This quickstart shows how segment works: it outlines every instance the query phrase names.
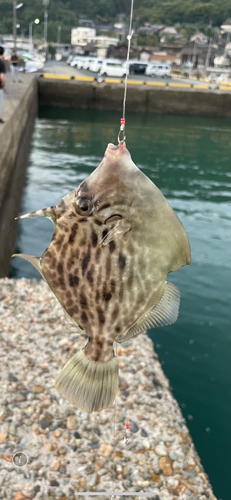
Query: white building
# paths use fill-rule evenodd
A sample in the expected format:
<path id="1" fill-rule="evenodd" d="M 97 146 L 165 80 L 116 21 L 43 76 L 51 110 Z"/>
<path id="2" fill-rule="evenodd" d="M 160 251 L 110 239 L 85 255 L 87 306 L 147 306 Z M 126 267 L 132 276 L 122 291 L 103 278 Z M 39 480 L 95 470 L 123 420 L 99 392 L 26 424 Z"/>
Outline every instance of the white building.
<path id="1" fill-rule="evenodd" d="M 88 44 L 93 42 L 96 36 L 96 30 L 92 28 L 86 27 L 80 27 L 76 28 L 71 29 L 71 44 L 74 45 L 84 46 Z"/>
<path id="2" fill-rule="evenodd" d="M 116 38 L 104 36 L 96 36 L 93 41 L 97 50 L 97 56 L 100 57 L 106 57 L 108 47 L 112 45 L 117 46 L 118 44 L 118 39 Z"/>

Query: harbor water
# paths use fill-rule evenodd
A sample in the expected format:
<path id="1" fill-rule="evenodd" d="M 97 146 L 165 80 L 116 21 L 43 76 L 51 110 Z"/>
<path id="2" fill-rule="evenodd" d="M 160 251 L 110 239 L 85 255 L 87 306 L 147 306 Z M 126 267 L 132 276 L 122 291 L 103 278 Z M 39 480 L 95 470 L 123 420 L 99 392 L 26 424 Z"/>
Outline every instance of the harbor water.
<path id="1" fill-rule="evenodd" d="M 192 250 L 192 264 L 169 276 L 169 280 L 176 284 L 181 292 L 181 303 L 179 319 L 174 325 L 149 331 L 165 372 L 170 381 L 173 392 L 180 405 L 204 467 L 209 476 L 216 496 L 222 500 L 230 500 L 230 474 L 231 370 L 230 292 L 231 272 L 231 120 L 134 114 L 127 115 L 127 145 L 133 160 L 152 180 L 161 190 L 182 221 L 188 233 Z M 40 110 L 36 125 L 21 210 L 24 213 L 55 204 L 92 172 L 101 160 L 108 142 L 117 143 L 120 113 L 98 111 L 58 110 L 46 108 Z M 52 223 L 43 216 L 20 221 L 15 251 L 40 256 L 50 241 L 53 231 Z M 41 278 L 30 264 L 19 259 L 12 260 L 11 277 Z"/>

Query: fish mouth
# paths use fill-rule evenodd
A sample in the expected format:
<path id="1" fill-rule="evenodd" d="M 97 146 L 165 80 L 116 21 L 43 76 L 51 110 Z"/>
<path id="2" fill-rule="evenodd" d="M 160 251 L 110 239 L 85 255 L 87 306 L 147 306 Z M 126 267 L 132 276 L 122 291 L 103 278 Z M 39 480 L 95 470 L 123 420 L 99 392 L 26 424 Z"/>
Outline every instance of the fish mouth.
<path id="1" fill-rule="evenodd" d="M 104 221 L 104 224 L 107 224 L 108 222 L 112 223 L 113 222 L 117 222 L 118 220 L 122 219 L 122 216 L 119 214 L 113 214 Z"/>

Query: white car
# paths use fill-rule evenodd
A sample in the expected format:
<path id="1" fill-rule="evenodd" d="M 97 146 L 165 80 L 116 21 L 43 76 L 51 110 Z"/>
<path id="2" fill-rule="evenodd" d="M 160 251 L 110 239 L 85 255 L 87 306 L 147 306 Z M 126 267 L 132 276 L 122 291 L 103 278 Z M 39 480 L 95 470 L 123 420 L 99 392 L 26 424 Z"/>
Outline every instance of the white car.
<path id="1" fill-rule="evenodd" d="M 69 55 L 66 61 L 67 64 L 70 65 L 74 57 L 72 54 L 70 55 Z"/>
<path id="2" fill-rule="evenodd" d="M 100 76 L 120 77 L 121 78 L 126 76 L 127 69 L 119 62 L 111 61 L 105 61 L 102 65 L 100 70 L 99 73 Z"/>
<path id="3" fill-rule="evenodd" d="M 105 60 L 106 59 L 101 58 L 98 58 L 94 59 L 94 60 L 90 62 L 89 66 L 89 70 L 93 72 L 98 73 L 102 65 Z"/>
<path id="4" fill-rule="evenodd" d="M 171 72 L 171 65 L 166 63 L 151 63 L 147 66 L 145 74 L 148 76 L 154 76 L 169 77 Z"/>
<path id="5" fill-rule="evenodd" d="M 89 70 L 90 65 L 92 62 L 93 64 L 96 59 L 95 57 L 87 57 L 87 59 L 86 57 L 83 65 L 82 68 L 86 70 Z"/>
<path id="6" fill-rule="evenodd" d="M 81 59 L 82 58 L 75 56 L 74 56 L 71 61 L 70 64 L 71 67 L 76 67 L 77 69 L 80 63 Z"/>

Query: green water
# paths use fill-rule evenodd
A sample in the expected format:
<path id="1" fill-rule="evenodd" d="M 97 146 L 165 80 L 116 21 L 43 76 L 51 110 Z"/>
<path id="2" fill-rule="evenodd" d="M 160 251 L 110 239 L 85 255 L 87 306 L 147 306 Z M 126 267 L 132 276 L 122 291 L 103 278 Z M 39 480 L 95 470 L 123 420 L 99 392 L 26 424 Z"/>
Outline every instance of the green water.
<path id="1" fill-rule="evenodd" d="M 171 275 L 170 279 L 180 288 L 182 297 L 179 320 L 172 326 L 150 331 L 165 372 L 170 380 L 173 392 L 179 403 L 206 471 L 210 478 L 215 493 L 219 499 L 230 500 L 230 451 L 231 393 L 230 384 L 231 336 L 230 332 L 231 272 L 231 121 L 226 119 L 198 119 L 186 117 L 148 116 L 130 113 L 127 117 L 127 144 L 134 161 L 159 187 L 179 216 L 188 233 L 192 249 L 192 264 Z M 56 204 L 65 194 L 77 186 L 100 162 L 108 142 L 116 142 L 120 114 L 109 112 L 75 111 L 43 109 L 37 122 L 21 211 L 23 213 Z M 43 217 L 20 221 L 17 250 L 36 255 L 41 255 L 51 238 L 53 228 L 51 223 Z M 35 270 L 25 262 L 15 258 L 11 272 L 17 277 L 39 277 Z"/>

